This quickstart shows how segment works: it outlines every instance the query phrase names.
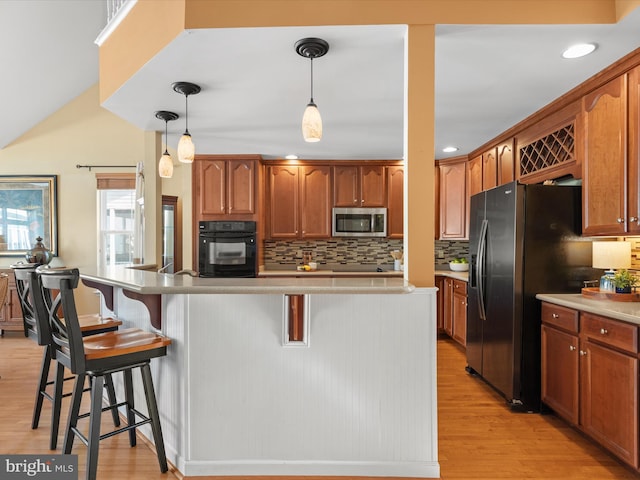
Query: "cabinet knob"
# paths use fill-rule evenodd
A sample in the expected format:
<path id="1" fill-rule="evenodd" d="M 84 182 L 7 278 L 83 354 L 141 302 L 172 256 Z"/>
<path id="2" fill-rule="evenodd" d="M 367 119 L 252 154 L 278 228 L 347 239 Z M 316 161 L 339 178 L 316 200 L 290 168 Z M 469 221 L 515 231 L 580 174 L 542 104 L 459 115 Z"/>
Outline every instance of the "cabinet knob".
<path id="1" fill-rule="evenodd" d="M 617 218 L 617 223 L 624 223 L 624 218 L 620 217 Z"/>
<path id="2" fill-rule="evenodd" d="M 576 349 L 576 347 L 572 345 L 570 345 L 569 348 L 570 351 L 575 351 Z"/>
<path id="3" fill-rule="evenodd" d="M 628 219 L 632 222 L 634 222 L 638 221 L 638 217 L 635 217 L 633 216 Z"/>
<path id="4" fill-rule="evenodd" d="M 559 314 L 553 313 L 552 316 L 552 318 L 556 319 L 559 318 Z"/>
<path id="5" fill-rule="evenodd" d="M 600 330 L 600 334 L 604 335 L 608 334 L 608 333 L 607 329 L 601 328 Z"/>
<path id="6" fill-rule="evenodd" d="M 581 352 L 579 352 L 581 356 L 585 356 L 587 355 L 587 351 L 581 350 L 579 351 Z"/>

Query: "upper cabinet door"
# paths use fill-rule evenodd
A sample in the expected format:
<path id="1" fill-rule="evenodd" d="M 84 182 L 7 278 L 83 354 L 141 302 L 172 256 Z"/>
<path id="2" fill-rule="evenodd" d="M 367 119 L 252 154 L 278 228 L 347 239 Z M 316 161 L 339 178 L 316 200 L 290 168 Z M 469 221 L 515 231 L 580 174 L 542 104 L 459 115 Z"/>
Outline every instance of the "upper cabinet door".
<path id="1" fill-rule="evenodd" d="M 227 206 L 226 203 L 226 162 L 223 160 L 205 160 L 196 162 L 193 174 L 196 182 L 196 197 L 200 201 L 197 206 L 198 210 L 201 215 L 225 215 Z"/>
<path id="2" fill-rule="evenodd" d="M 255 205 L 255 190 L 254 186 L 256 183 L 256 162 L 253 160 L 230 160 L 228 163 L 228 213 L 233 214 L 254 214 L 256 210 Z"/>
<path id="3" fill-rule="evenodd" d="M 334 206 L 339 207 L 384 207 L 386 204 L 386 166 L 376 165 L 372 166 L 333 166 L 334 186 Z"/>
<path id="4" fill-rule="evenodd" d="M 636 235 L 640 235 L 640 128 L 640 67 L 637 67 L 629 73 L 628 80 L 628 85 L 629 97 L 628 101 L 629 109 L 629 121 L 628 125 L 629 131 L 628 172 L 629 177 L 628 188 L 628 212 L 629 216 L 628 225 L 628 232 Z"/>
<path id="5" fill-rule="evenodd" d="M 384 207 L 386 204 L 386 167 L 382 166 L 361 166 L 360 171 L 361 198 L 360 206 L 365 207 Z"/>
<path id="6" fill-rule="evenodd" d="M 482 185 L 483 179 L 482 167 L 483 168 L 482 156 L 478 156 L 469 161 L 468 170 L 468 187 L 469 197 L 470 197 L 482 191 L 483 191 Z"/>
<path id="7" fill-rule="evenodd" d="M 388 203 L 387 201 L 388 213 L 388 227 L 387 234 L 389 238 L 403 238 L 403 233 L 404 226 L 403 222 L 404 176 L 404 166 L 389 166 L 387 169 Z"/>
<path id="8" fill-rule="evenodd" d="M 267 172 L 269 187 L 268 193 L 269 199 L 269 210 L 268 214 L 269 224 L 268 234 L 273 238 L 297 238 L 299 229 L 298 220 L 298 208 L 299 203 L 298 190 L 298 166 L 269 166 Z"/>
<path id="9" fill-rule="evenodd" d="M 440 239 L 465 239 L 467 234 L 467 198 L 465 184 L 466 186 L 466 161 L 448 164 L 440 164 L 439 168 L 440 188 Z"/>
<path id="10" fill-rule="evenodd" d="M 482 155 L 482 189 L 487 190 L 493 188 L 497 185 L 497 148 L 493 148 Z"/>
<path id="11" fill-rule="evenodd" d="M 626 233 L 627 227 L 627 187 L 626 183 L 627 161 L 627 75 L 622 75 L 607 83 L 583 98 L 584 138 L 583 187 L 583 234 L 588 235 L 613 235 Z"/>
<path id="12" fill-rule="evenodd" d="M 497 148 L 497 168 L 498 180 L 497 178 L 498 185 L 502 185 L 511 182 L 515 180 L 515 175 L 513 149 L 513 140 L 499 145 Z"/>
<path id="13" fill-rule="evenodd" d="M 330 202 L 331 194 L 331 171 L 329 166 L 314 166 L 312 167 L 300 167 L 300 190 L 301 208 L 300 212 L 301 238 L 329 238 L 331 235 L 331 206 Z"/>
<path id="14" fill-rule="evenodd" d="M 339 207 L 360 207 L 359 202 L 360 198 L 359 191 L 359 171 L 357 166 L 333 166 L 334 188 L 334 206 Z"/>

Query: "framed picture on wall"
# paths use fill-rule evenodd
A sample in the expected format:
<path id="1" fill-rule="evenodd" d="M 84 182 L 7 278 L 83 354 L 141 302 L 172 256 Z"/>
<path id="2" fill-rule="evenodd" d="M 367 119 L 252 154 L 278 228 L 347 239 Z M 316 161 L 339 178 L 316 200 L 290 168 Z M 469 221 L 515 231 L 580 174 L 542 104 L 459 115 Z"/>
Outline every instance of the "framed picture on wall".
<path id="1" fill-rule="evenodd" d="M 57 256 L 58 252 L 57 239 L 57 175 L 39 175 L 29 176 L 13 175 L 11 176 L 0 176 L 0 256 L 24 256 L 36 243 L 39 237 L 46 248 L 50 250 L 53 255 Z"/>

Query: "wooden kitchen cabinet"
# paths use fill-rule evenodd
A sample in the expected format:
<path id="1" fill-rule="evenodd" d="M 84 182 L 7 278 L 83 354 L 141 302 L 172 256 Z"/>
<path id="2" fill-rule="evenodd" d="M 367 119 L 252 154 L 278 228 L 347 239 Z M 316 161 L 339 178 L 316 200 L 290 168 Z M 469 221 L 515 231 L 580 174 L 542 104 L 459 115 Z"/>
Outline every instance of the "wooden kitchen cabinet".
<path id="1" fill-rule="evenodd" d="M 436 304 L 437 308 L 437 325 L 438 331 L 444 331 L 444 297 L 445 281 L 445 277 L 441 276 L 435 276 L 435 285 L 437 288 L 437 300 Z"/>
<path id="2" fill-rule="evenodd" d="M 629 222 L 628 220 L 627 229 L 630 234 L 640 235 L 640 67 L 637 67 L 629 72 L 628 77 L 629 92 L 628 105 L 628 111 L 629 115 L 628 128 L 629 133 L 628 138 L 629 143 L 628 152 L 628 197 L 627 201 Z"/>
<path id="3" fill-rule="evenodd" d="M 362 165 L 358 166 L 333 166 L 334 198 L 334 207 L 386 207 L 387 193 L 386 187 L 387 179 L 385 166 L 377 165 Z"/>
<path id="4" fill-rule="evenodd" d="M 580 378 L 581 382 L 580 395 L 580 422 L 584 431 L 627 463 L 638 469 L 638 357 L 637 326 L 582 312 L 581 316 L 580 353 Z"/>
<path id="5" fill-rule="evenodd" d="M 22 311 L 18 294 L 16 287 L 13 270 L 9 269 L 1 269 L 0 273 L 4 273 L 8 275 L 9 279 L 8 289 L 6 301 L 4 305 L 0 310 L 0 335 L 4 334 L 5 331 L 24 331 Z"/>
<path id="6" fill-rule="evenodd" d="M 467 239 L 467 205 L 468 199 L 466 193 L 466 181 L 467 163 L 465 159 L 452 162 L 439 162 L 439 188 L 440 196 L 439 200 L 440 212 L 439 238 L 442 240 Z"/>
<path id="7" fill-rule="evenodd" d="M 193 181 L 194 213 L 198 220 L 241 219 L 252 219 L 256 212 L 257 170 L 257 158 L 209 155 L 198 155 L 194 161 L 192 183 Z"/>
<path id="8" fill-rule="evenodd" d="M 492 148 L 482 154 L 482 191 L 497 187 L 498 171 L 497 148 Z"/>
<path id="9" fill-rule="evenodd" d="M 474 195 L 482 191 L 483 191 L 483 159 L 482 155 L 476 157 L 469 161 L 467 181 L 468 181 L 468 194 L 469 198 Z"/>
<path id="10" fill-rule="evenodd" d="M 541 357 L 541 400 L 561 417 L 575 425 L 579 424 L 579 363 L 578 312 L 568 308 L 542 303 Z"/>
<path id="11" fill-rule="evenodd" d="M 638 415 L 639 398 L 638 383 L 638 326 L 624 322 L 543 302 L 542 307 L 541 369 L 542 377 L 542 401 L 560 416 L 577 427 L 622 460 L 637 469 L 639 444 L 638 437 L 639 420 Z"/>
<path id="12" fill-rule="evenodd" d="M 387 183 L 388 187 L 387 204 L 388 212 L 387 219 L 388 223 L 387 228 L 387 234 L 388 238 L 398 239 L 403 238 L 404 230 L 404 166 L 389 166 L 387 169 Z"/>
<path id="13" fill-rule="evenodd" d="M 514 142 L 512 140 L 502 143 L 497 146 L 497 172 L 498 176 L 497 181 L 497 185 L 503 185 L 515 180 L 515 168 L 513 151 L 514 147 Z"/>
<path id="14" fill-rule="evenodd" d="M 452 338 L 463 346 L 466 346 L 467 316 L 467 282 L 455 279 L 453 281 L 452 311 L 453 315 Z"/>
<path id="15" fill-rule="evenodd" d="M 442 328 L 448 335 L 463 346 L 466 346 L 467 312 L 466 310 L 467 300 L 467 285 L 464 281 L 447 277 L 444 277 L 443 283 L 442 302 Z"/>
<path id="16" fill-rule="evenodd" d="M 443 328 L 446 333 L 452 338 L 453 336 L 453 279 L 449 278 L 444 278 L 443 305 Z"/>
<path id="17" fill-rule="evenodd" d="M 621 235 L 627 231 L 627 162 L 627 75 L 622 75 L 610 81 L 594 91 L 583 97 L 584 143 L 583 182 L 583 234 L 588 235 Z"/>
<path id="18" fill-rule="evenodd" d="M 311 238 L 329 238 L 331 234 L 331 207 L 329 203 L 331 196 L 331 172 L 329 166 L 278 166 L 274 165 L 267 167 L 268 193 L 268 226 L 267 237 L 272 238 L 290 239 Z"/>

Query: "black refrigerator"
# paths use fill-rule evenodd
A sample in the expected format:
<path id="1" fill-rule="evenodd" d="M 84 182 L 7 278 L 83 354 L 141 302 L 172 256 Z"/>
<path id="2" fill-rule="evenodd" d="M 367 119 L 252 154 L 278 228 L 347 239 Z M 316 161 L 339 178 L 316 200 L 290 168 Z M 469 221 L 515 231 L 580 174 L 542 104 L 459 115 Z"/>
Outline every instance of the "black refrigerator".
<path id="1" fill-rule="evenodd" d="M 467 371 L 480 377 L 502 394 L 515 411 L 540 412 L 540 336 L 541 323 L 540 302 L 534 297 L 538 293 L 579 293 L 585 280 L 598 279 L 602 272 L 591 268 L 591 240 L 581 237 L 581 186 L 565 186 L 524 185 L 513 182 L 472 196 L 470 200 L 469 275 L 467 317 Z"/>

